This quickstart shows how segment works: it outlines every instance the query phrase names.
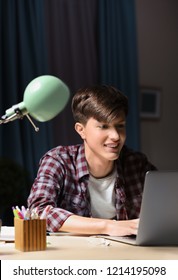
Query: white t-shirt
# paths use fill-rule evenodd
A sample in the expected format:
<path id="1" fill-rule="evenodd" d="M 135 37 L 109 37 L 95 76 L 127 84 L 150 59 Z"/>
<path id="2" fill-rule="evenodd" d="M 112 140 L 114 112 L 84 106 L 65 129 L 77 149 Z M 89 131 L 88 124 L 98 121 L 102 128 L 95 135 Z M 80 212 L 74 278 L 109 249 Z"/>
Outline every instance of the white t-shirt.
<path id="1" fill-rule="evenodd" d="M 115 202 L 115 195 L 114 186 L 117 172 L 116 169 L 108 176 L 100 179 L 95 178 L 91 174 L 89 178 L 88 188 L 90 196 L 91 204 L 91 209 L 92 217 L 99 218 L 113 219 L 116 215 Z"/>

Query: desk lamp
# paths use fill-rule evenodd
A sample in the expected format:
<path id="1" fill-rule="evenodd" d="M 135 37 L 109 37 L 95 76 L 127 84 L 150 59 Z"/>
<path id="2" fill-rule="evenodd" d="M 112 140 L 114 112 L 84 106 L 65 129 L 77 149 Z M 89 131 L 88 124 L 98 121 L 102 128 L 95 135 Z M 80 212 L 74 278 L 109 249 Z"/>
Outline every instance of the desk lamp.
<path id="1" fill-rule="evenodd" d="M 34 119 L 38 121 L 43 122 L 50 120 L 63 110 L 67 103 L 70 95 L 69 90 L 66 84 L 58 78 L 54 76 L 48 75 L 43 75 L 45 76 L 40 76 L 31 81 L 27 86 L 24 93 L 23 101 L 17 104 L 12 106 L 11 108 L 6 110 L 4 115 L 0 118 L 0 124 L 7 123 L 16 119 L 22 119 L 25 115 L 31 123 L 35 129 L 35 131 L 39 131 L 39 128 L 35 126 L 30 116 L 34 118 Z"/>

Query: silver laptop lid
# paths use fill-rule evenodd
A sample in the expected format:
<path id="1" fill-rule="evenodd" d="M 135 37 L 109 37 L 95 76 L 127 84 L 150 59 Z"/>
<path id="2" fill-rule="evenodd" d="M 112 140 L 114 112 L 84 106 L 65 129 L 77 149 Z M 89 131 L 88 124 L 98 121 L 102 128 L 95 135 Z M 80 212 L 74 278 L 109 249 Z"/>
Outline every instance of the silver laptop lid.
<path id="1" fill-rule="evenodd" d="M 136 240 L 136 245 L 178 245 L 178 171 L 149 171 L 146 175 L 143 195 L 140 215 L 140 219 L 138 233 Z"/>

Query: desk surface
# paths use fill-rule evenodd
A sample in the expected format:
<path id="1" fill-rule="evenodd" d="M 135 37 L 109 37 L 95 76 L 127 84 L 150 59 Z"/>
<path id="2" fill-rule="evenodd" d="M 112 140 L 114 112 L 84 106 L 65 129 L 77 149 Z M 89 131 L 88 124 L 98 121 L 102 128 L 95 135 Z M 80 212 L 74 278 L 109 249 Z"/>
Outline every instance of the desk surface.
<path id="1" fill-rule="evenodd" d="M 96 260 L 94 259 L 103 260 L 139 260 L 137 259 L 144 260 L 166 260 L 171 259 L 178 260 L 178 247 L 144 247 L 129 245 L 113 241 L 108 241 L 102 238 L 98 238 L 85 236 L 77 236 L 69 235 L 67 236 L 47 236 L 47 248 L 45 251 L 27 252 L 22 252 L 15 249 L 14 243 L 0 243 L 0 259 L 5 260 L 15 260 L 20 259 L 26 260 L 30 259 L 37 260 L 60 260 L 58 259 L 67 260 L 67 259 L 74 260 L 82 259 L 85 260 Z"/>

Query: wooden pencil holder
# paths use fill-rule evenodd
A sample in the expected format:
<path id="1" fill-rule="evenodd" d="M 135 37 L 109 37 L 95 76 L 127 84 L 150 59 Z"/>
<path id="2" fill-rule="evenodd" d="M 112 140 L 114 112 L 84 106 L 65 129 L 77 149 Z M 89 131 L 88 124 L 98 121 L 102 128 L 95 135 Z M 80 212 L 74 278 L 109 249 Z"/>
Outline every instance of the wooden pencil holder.
<path id="1" fill-rule="evenodd" d="M 15 236 L 15 248 L 21 251 L 36 251 L 45 250 L 46 248 L 46 219 L 37 219 L 25 220 L 17 218 L 14 218 Z"/>

